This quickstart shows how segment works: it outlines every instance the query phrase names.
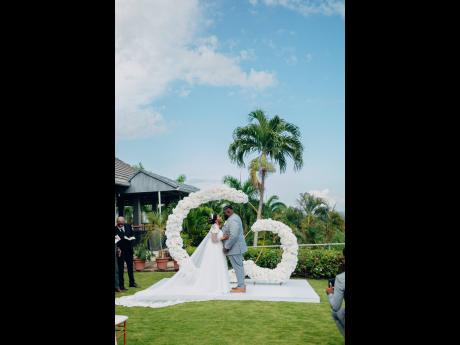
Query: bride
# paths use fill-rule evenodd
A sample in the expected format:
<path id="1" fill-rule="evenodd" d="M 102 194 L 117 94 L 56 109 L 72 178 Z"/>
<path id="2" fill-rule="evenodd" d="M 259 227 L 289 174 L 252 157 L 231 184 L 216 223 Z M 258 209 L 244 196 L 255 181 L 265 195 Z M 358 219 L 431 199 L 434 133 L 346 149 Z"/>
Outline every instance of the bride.
<path id="1" fill-rule="evenodd" d="M 192 255 L 187 263 L 181 266 L 179 271 L 171 278 L 165 278 L 146 289 L 130 296 L 126 296 L 115 299 L 115 304 L 126 306 L 144 306 L 157 308 L 189 301 L 202 301 L 215 298 L 229 293 L 230 285 L 227 260 L 223 252 L 223 247 L 222 240 L 224 236 L 221 227 L 223 222 L 219 215 L 214 214 L 208 221 L 211 227 L 208 233 Z"/>

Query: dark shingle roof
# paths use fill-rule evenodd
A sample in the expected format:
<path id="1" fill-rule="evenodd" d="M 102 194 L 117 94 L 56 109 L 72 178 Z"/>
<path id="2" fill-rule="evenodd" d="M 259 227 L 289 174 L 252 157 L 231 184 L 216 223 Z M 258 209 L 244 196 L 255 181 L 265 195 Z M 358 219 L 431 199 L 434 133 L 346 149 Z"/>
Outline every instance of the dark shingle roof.
<path id="1" fill-rule="evenodd" d="M 117 185 L 128 186 L 131 184 L 129 182 L 131 179 L 138 171 L 130 166 L 130 165 L 122 161 L 117 158 L 115 158 L 115 184 Z"/>
<path id="2" fill-rule="evenodd" d="M 115 184 L 123 186 L 130 186 L 130 180 L 141 171 L 133 168 L 128 164 L 122 161 L 115 157 Z M 193 186 L 185 184 L 179 183 L 176 181 L 160 175 L 144 170 L 142 172 L 149 176 L 158 180 L 166 184 L 179 191 L 182 191 L 188 193 L 194 192 L 200 190 Z"/>

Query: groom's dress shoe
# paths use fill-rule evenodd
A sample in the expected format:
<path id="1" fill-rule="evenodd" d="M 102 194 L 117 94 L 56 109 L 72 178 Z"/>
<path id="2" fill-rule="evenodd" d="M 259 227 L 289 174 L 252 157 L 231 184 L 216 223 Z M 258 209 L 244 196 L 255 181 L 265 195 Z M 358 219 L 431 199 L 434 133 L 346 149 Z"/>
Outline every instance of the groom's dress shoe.
<path id="1" fill-rule="evenodd" d="M 115 288 L 115 292 L 121 292 L 121 289 L 117 288 Z"/>
<path id="2" fill-rule="evenodd" d="M 235 287 L 237 288 L 232 288 L 230 292 L 233 293 L 244 293 L 246 292 L 246 288 L 245 287 L 243 288 Z"/>
<path id="3" fill-rule="evenodd" d="M 130 284 L 129 287 L 139 288 L 140 286 L 138 284 L 134 283 L 132 284 Z"/>

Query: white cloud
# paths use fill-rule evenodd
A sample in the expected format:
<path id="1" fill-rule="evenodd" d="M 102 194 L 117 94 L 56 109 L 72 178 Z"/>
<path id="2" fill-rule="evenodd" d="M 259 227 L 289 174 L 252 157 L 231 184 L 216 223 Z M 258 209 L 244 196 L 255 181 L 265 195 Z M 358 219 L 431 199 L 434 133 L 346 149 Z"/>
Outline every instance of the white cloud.
<path id="1" fill-rule="evenodd" d="M 336 15 L 340 15 L 343 19 L 345 15 L 345 0 L 258 0 L 249 0 L 250 4 L 254 6 L 259 4 L 264 4 L 268 6 L 280 6 L 297 12 L 305 16 L 308 16 L 318 14 L 329 16 Z"/>
<path id="2" fill-rule="evenodd" d="M 227 56 L 219 52 L 219 41 L 216 36 L 202 34 L 212 23 L 211 19 L 207 18 L 205 8 L 196 0 L 158 0 L 154 1 L 140 0 L 116 0 L 116 110 L 116 139 L 131 139 L 137 137 L 146 137 L 166 131 L 167 123 L 154 104 L 155 100 L 167 92 L 173 81 L 184 81 L 190 84 L 202 84 L 214 86 L 234 86 L 259 90 L 276 84 L 276 78 L 273 72 L 252 70 L 244 71 L 239 65 L 242 56 Z"/>
<path id="3" fill-rule="evenodd" d="M 256 57 L 255 53 L 253 49 L 244 49 L 246 50 L 241 50 L 238 59 L 239 61 L 250 60 L 254 60 Z"/>
<path id="4" fill-rule="evenodd" d="M 340 206 L 345 203 L 344 202 L 344 198 L 343 197 L 335 196 L 331 195 L 330 190 L 326 188 L 327 189 L 319 190 L 311 190 L 307 192 L 317 197 L 321 198 L 327 201 L 330 205 L 330 206 L 334 206 L 335 205 Z"/>
<path id="5" fill-rule="evenodd" d="M 298 59 L 296 55 L 294 54 L 292 54 L 288 56 L 285 59 L 286 63 L 290 65 L 293 65 L 297 64 Z"/>

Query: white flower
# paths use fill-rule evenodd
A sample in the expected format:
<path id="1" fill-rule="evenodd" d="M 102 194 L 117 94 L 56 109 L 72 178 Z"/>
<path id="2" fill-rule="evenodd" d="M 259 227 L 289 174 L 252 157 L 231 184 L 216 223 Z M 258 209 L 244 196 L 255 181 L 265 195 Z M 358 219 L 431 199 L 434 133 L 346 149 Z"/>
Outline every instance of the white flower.
<path id="1" fill-rule="evenodd" d="M 167 220 L 166 229 L 165 233 L 167 237 L 166 244 L 172 257 L 178 262 L 179 266 L 185 265 L 190 260 L 190 256 L 183 248 L 183 241 L 180 235 L 182 228 L 182 223 L 187 216 L 190 210 L 199 206 L 204 203 L 215 200 L 226 200 L 237 203 L 247 203 L 248 199 L 247 195 L 241 191 L 226 186 L 222 186 L 191 193 L 180 201 Z M 297 260 L 298 246 L 296 237 L 293 234 L 291 228 L 281 222 L 270 219 L 261 219 L 256 221 L 251 228 L 253 232 L 260 231 L 271 231 L 280 237 L 281 247 L 283 252 L 281 261 L 274 270 L 257 266 L 252 260 L 244 261 L 244 269 L 246 274 L 252 279 L 258 282 L 277 283 L 287 281 L 297 265 Z M 236 276 L 234 270 L 230 270 L 229 275 L 232 282 L 236 281 Z"/>
<path id="2" fill-rule="evenodd" d="M 279 283 L 287 281 L 296 267 L 298 259 L 297 258 L 298 246 L 296 237 L 292 234 L 292 230 L 288 226 L 281 222 L 270 219 L 258 219 L 250 229 L 255 232 L 260 231 L 271 231 L 279 235 L 283 252 L 281 261 L 275 269 L 271 270 L 267 268 L 262 268 L 256 265 L 252 260 L 244 262 L 244 267 L 246 274 L 256 281 L 260 282 L 275 283 Z"/>

